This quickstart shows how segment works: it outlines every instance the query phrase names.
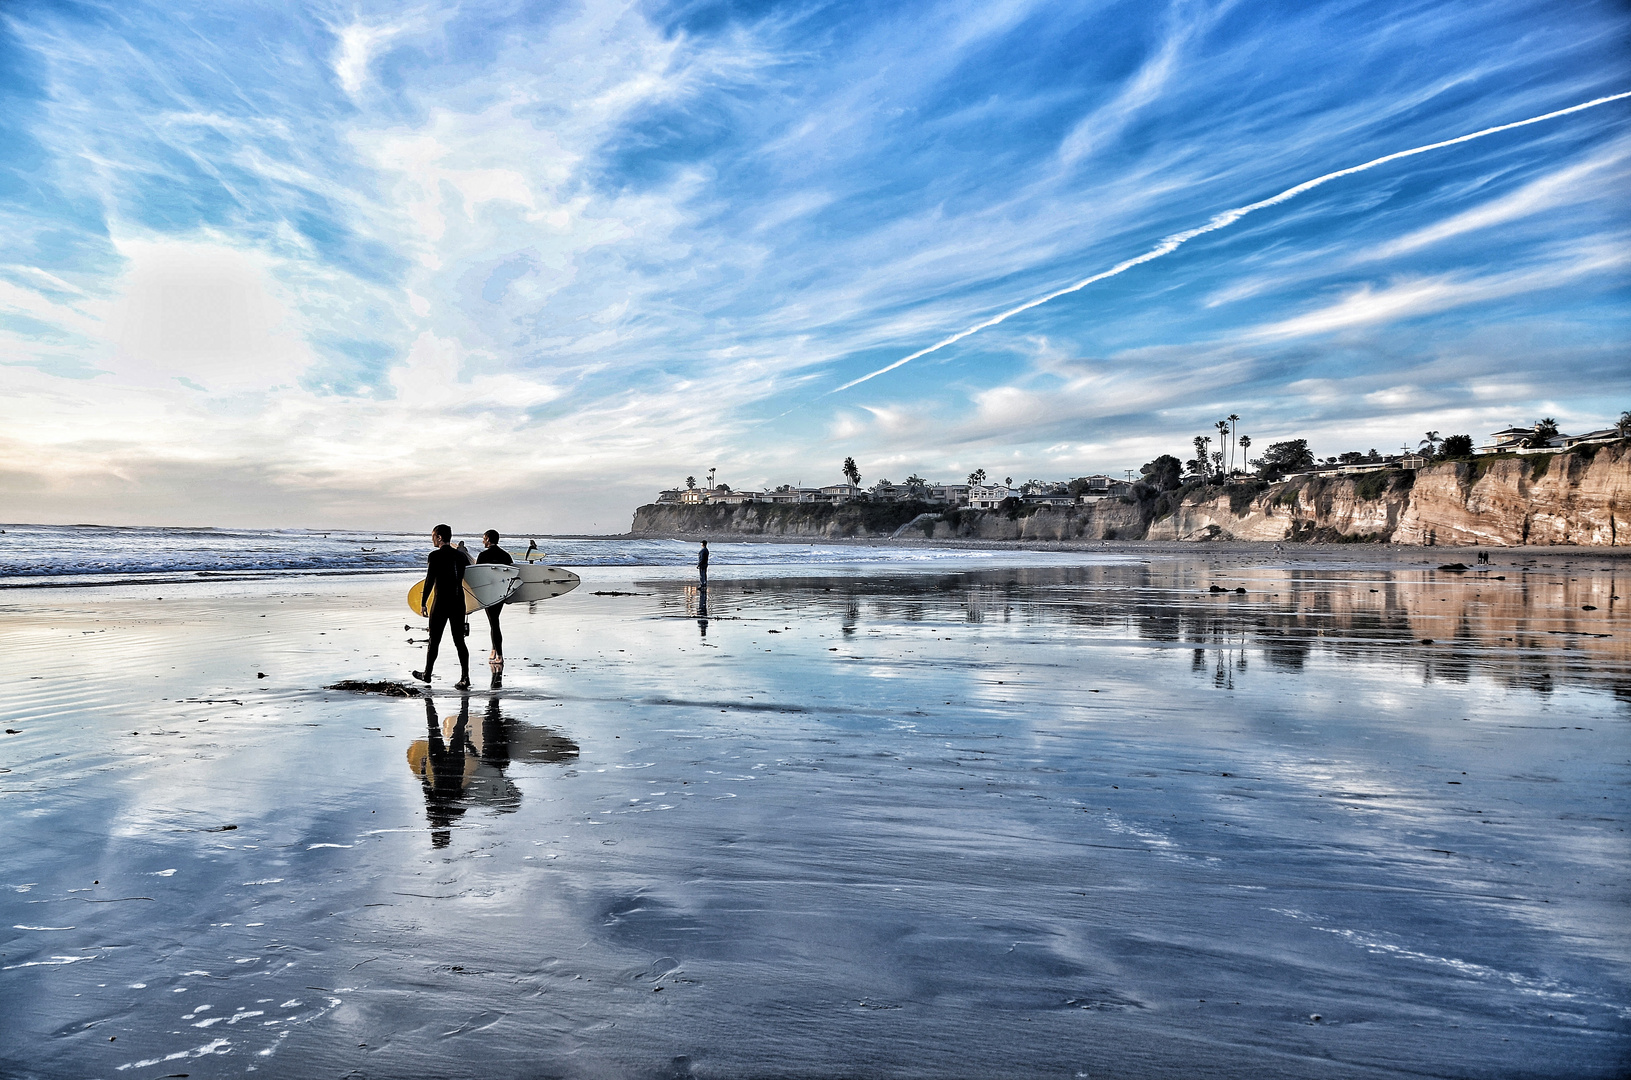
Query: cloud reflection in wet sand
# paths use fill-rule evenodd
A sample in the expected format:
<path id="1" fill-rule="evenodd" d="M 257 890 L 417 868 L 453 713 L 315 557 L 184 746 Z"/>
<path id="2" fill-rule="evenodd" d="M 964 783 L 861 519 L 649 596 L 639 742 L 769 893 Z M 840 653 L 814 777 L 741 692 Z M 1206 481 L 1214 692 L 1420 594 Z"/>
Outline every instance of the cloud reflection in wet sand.
<path id="1" fill-rule="evenodd" d="M 407 700 L 317 692 L 342 676 L 405 670 L 422 647 L 403 645 L 400 588 L 361 580 L 338 591 L 246 583 L 229 599 L 167 585 L 163 612 L 129 593 L 89 592 L 10 625 L 20 670 L 0 674 L 10 736 L 0 883 L 0 1005 L 22 1035 L 0 1051 L 11 1071 L 137 1075 L 148 1069 L 449 1075 L 1130 1074 L 1613 1076 L 1627 1054 L 1624 778 L 1631 669 L 1615 571 L 1512 566 L 1482 576 L 1393 567 L 1271 568 L 1201 557 L 1094 565 L 817 575 L 721 569 L 706 599 L 680 571 L 607 570 L 602 599 L 588 591 L 509 616 L 505 637 L 523 647 L 494 693 Z"/>

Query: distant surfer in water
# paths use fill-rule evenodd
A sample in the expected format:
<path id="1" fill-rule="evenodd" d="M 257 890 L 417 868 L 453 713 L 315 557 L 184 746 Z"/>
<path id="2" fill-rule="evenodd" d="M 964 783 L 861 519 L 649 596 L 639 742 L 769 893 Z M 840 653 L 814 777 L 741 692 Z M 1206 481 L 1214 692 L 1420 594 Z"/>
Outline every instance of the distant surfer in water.
<path id="1" fill-rule="evenodd" d="M 484 609 L 490 626 L 492 646 L 490 661 L 495 674 L 502 669 L 503 653 L 502 631 L 500 625 L 500 615 L 504 604 L 496 603 Z M 511 555 L 499 546 L 500 535 L 497 531 L 489 529 L 483 535 L 483 548 L 476 560 L 478 564 L 494 563 L 508 565 L 513 565 L 514 561 Z"/>
<path id="2" fill-rule="evenodd" d="M 706 589 L 707 583 L 707 574 L 709 559 L 708 541 L 704 540 L 701 544 L 697 562 L 700 586 Z"/>
<path id="3" fill-rule="evenodd" d="M 465 641 L 465 599 L 463 587 L 464 570 L 468 561 L 465 555 L 451 545 L 451 527 L 445 524 L 438 524 L 430 535 L 435 549 L 428 556 L 427 573 L 423 588 L 421 614 L 429 617 L 429 638 L 426 662 L 423 672 L 413 671 L 413 677 L 428 684 L 431 680 L 444 627 L 450 625 L 455 648 L 461 664 L 461 678 L 454 688 L 462 690 L 469 688 L 469 656 Z M 424 605 L 433 602 L 434 606 L 427 611 Z"/>

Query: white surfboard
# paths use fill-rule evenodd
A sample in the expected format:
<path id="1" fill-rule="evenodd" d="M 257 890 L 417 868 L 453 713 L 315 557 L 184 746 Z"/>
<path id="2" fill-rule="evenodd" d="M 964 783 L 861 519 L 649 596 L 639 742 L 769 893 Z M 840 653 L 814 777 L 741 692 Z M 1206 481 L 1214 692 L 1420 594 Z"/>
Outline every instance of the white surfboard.
<path id="1" fill-rule="evenodd" d="M 557 567 L 541 566 L 534 564 L 522 564 L 514 567 L 519 573 L 519 586 L 506 597 L 505 603 L 528 603 L 560 596 L 573 590 L 581 583 L 581 579 L 574 573 Z"/>
<path id="2" fill-rule="evenodd" d="M 467 566 L 464 571 L 464 582 L 467 595 L 472 595 L 482 609 L 501 603 L 514 594 L 521 583 L 521 568 L 503 564 L 488 563 Z"/>

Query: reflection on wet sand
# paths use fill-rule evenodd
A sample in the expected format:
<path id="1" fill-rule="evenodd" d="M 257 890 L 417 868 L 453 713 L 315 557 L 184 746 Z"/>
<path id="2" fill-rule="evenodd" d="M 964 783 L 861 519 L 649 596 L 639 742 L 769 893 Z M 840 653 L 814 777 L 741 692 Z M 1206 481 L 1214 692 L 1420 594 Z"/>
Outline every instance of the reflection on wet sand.
<path id="1" fill-rule="evenodd" d="M 503 715 L 498 697 L 490 697 L 484 713 L 472 724 L 469 696 L 461 697 L 460 713 L 438 719 L 435 700 L 426 696 L 427 737 L 413 742 L 407 750 L 408 765 L 421 781 L 434 848 L 449 846 L 452 829 L 470 804 L 484 806 L 500 814 L 518 810 L 522 795 L 504 771 L 514 760 L 553 763 L 575 760 L 580 750 L 577 744 L 560 733 Z"/>
<path id="2" fill-rule="evenodd" d="M 1275 669 L 1299 672 L 1315 649 L 1340 659 L 1394 662 L 1413 669 L 1422 681 L 1463 682 L 1478 674 L 1511 687 L 1547 692 L 1561 682 L 1596 684 L 1631 703 L 1631 633 L 1622 625 L 1627 603 L 1622 571 L 1577 571 L 1567 567 L 1517 566 L 1467 572 L 1356 566 L 1296 568 L 1220 564 L 1199 560 L 1127 566 L 1040 567 L 930 574 L 876 574 L 834 584 L 834 577 L 743 579 L 716 588 L 715 617 L 750 618 L 776 608 L 778 617 L 836 618 L 846 636 L 868 621 L 911 624 L 922 620 L 1053 625 L 1196 648 L 1195 669 L 1214 666 L 1217 684 L 1228 686 L 1254 655 Z M 639 584 L 657 593 L 664 609 L 681 608 L 706 631 L 707 597 L 691 586 L 654 579 Z"/>
<path id="3" fill-rule="evenodd" d="M 708 585 L 683 585 L 683 601 L 687 615 L 696 619 L 701 639 L 706 640 L 709 623 L 708 600 Z"/>

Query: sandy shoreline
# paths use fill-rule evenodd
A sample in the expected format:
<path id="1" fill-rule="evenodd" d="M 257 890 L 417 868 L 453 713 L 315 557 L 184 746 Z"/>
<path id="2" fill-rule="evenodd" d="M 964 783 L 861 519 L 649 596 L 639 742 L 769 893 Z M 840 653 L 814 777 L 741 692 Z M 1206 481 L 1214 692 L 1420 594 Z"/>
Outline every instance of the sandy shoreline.
<path id="1" fill-rule="evenodd" d="M 423 656 L 422 631 L 401 598 L 412 575 L 186 582 L 0 593 L 0 620 L 14 661 L 1 674 L 0 808 L 0 1006 L 12 1021 L 0 1073 L 27 1075 L 273 1074 L 707 1076 L 1146 1076 L 1615 1075 L 1630 1051 L 1624 762 L 1631 751 L 1631 634 L 1621 618 L 1619 563 L 1588 573 L 1547 551 L 1481 575 L 1208 545 L 1172 556 L 1120 544 L 1076 556 L 981 553 L 924 566 L 719 565 L 705 604 L 687 567 L 585 567 L 579 592 L 505 615 L 510 661 L 501 686 L 456 696 L 442 677 L 430 702 L 324 690 L 344 678 L 401 679 Z"/>

